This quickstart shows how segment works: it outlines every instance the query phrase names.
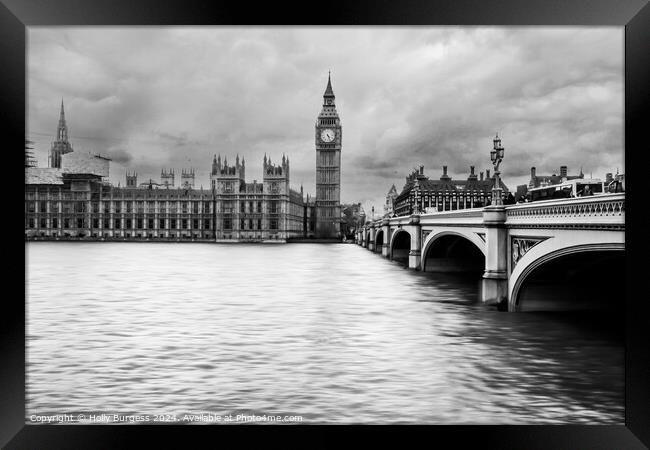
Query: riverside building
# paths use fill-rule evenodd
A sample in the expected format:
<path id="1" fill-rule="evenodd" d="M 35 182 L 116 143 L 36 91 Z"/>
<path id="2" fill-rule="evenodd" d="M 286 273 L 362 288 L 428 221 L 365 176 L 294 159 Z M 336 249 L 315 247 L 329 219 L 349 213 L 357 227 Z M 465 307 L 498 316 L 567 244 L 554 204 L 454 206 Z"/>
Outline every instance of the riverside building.
<path id="1" fill-rule="evenodd" d="M 394 214 L 400 216 L 433 211 L 449 211 L 486 206 L 491 199 L 495 179 L 494 175 L 490 176 L 490 170 L 487 168 L 485 179 L 482 171 L 478 177 L 474 171 L 474 166 L 470 166 L 470 174 L 466 180 L 453 180 L 447 173 L 447 166 L 443 166 L 443 173 L 439 180 L 433 180 L 424 174 L 424 166 L 421 166 L 406 177 L 406 183 L 401 193 L 394 198 Z M 500 183 L 503 199 L 507 197 L 509 191 L 501 179 Z"/>
<path id="2" fill-rule="evenodd" d="M 237 155 L 233 165 L 215 154 L 212 164 L 209 189 L 195 188 L 195 169 L 181 170 L 179 184 L 174 169 L 162 169 L 159 183 L 151 179 L 138 185 L 137 172 L 126 172 L 126 187 L 115 187 L 108 180 L 110 159 L 88 153 L 74 152 L 68 137 L 68 130 L 62 101 L 56 136 L 48 157 L 48 168 L 25 166 L 25 239 L 170 240 L 204 240 L 226 242 L 257 241 L 284 242 L 293 238 L 340 238 L 341 209 L 340 204 L 340 171 L 341 125 L 335 106 L 331 81 L 329 76 L 322 107 L 316 123 L 316 197 L 305 196 L 301 185 L 300 191 L 290 189 L 290 160 L 285 155 L 276 165 L 265 155 L 263 160 L 261 181 L 247 182 L 245 178 L 246 162 Z"/>
<path id="3" fill-rule="evenodd" d="M 30 239 L 169 240 L 262 241 L 285 242 L 290 238 L 307 237 L 313 234 L 313 203 L 303 200 L 303 190 L 295 191 L 289 188 L 289 160 L 283 157 L 281 165 L 274 165 L 265 156 L 263 182 L 245 183 L 245 162 L 238 159 L 233 167 L 214 159 L 212 175 L 212 189 L 195 189 L 189 182 L 175 189 L 169 179 L 158 184 L 151 181 L 138 185 L 136 173 L 127 173 L 126 187 L 116 187 L 105 181 L 108 176 L 109 159 L 100 156 L 75 152 L 62 155 L 62 168 L 26 168 L 25 193 L 25 238 Z"/>

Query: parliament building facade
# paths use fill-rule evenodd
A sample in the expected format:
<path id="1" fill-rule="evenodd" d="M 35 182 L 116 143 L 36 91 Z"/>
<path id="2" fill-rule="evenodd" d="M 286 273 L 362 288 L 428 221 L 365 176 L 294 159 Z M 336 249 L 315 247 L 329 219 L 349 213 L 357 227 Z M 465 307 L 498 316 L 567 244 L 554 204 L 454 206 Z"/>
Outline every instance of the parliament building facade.
<path id="1" fill-rule="evenodd" d="M 228 164 L 227 158 L 215 155 L 212 164 L 209 189 L 195 189 L 193 170 L 182 170 L 180 186 L 175 186 L 175 171 L 162 169 L 160 183 L 149 180 L 138 185 L 137 174 L 126 172 L 126 187 L 116 187 L 107 181 L 110 159 L 101 156 L 73 151 L 69 141 L 62 103 L 56 138 L 51 147 L 48 168 L 25 167 L 25 239 L 167 240 L 193 240 L 225 242 L 284 242 L 293 238 L 339 238 L 341 217 L 340 198 L 340 169 L 341 125 L 334 104 L 334 95 L 329 77 L 322 108 L 316 123 L 316 198 L 305 197 L 302 186 L 299 192 L 290 188 L 290 159 L 284 155 L 277 164 L 265 155 L 262 164 L 262 181 L 247 182 L 245 178 L 246 162 L 237 155 L 233 164 Z"/>

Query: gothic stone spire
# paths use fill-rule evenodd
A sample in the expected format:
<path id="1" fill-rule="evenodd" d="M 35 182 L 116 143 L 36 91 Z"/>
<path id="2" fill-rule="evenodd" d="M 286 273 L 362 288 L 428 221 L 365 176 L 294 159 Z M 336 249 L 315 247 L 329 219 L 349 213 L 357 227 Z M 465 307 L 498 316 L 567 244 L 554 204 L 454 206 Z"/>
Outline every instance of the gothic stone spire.
<path id="1" fill-rule="evenodd" d="M 68 132 L 66 123 L 65 118 L 63 98 L 61 102 L 60 116 L 58 124 L 57 132 L 57 136 L 56 141 L 68 142 Z"/>
<path id="2" fill-rule="evenodd" d="M 324 95 L 325 98 L 329 97 L 333 98 L 335 97 L 333 91 L 331 83 L 331 75 L 328 71 L 328 82 Z"/>

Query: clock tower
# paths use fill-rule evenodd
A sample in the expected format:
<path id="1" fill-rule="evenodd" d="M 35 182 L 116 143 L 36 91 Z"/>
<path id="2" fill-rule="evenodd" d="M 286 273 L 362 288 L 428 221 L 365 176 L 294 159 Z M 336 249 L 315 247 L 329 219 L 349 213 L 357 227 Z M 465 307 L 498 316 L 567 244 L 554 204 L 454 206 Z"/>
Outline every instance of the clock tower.
<path id="1" fill-rule="evenodd" d="M 316 228 L 315 233 L 317 238 L 340 238 L 340 218 L 341 214 L 340 201 L 340 178 L 342 131 L 341 123 L 335 105 L 335 96 L 332 88 L 330 76 L 328 74 L 328 83 L 323 98 L 323 105 L 315 126 L 316 168 L 316 197 L 315 201 L 316 213 Z"/>

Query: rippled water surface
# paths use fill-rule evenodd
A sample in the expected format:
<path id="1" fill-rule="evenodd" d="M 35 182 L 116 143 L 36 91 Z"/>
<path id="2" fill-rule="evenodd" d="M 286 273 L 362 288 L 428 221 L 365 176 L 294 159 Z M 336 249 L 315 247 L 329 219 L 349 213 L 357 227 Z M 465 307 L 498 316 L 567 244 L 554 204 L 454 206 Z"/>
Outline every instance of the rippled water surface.
<path id="1" fill-rule="evenodd" d="M 478 282 L 468 277 L 415 272 L 351 244 L 225 245 L 216 244 L 33 242 L 26 244 L 27 330 L 27 417 L 33 414 L 213 414 L 298 415 L 307 423 L 429 423 L 433 424 L 624 423 L 624 347 L 620 338 L 568 316 L 558 314 L 504 313 L 477 304 Z"/>

